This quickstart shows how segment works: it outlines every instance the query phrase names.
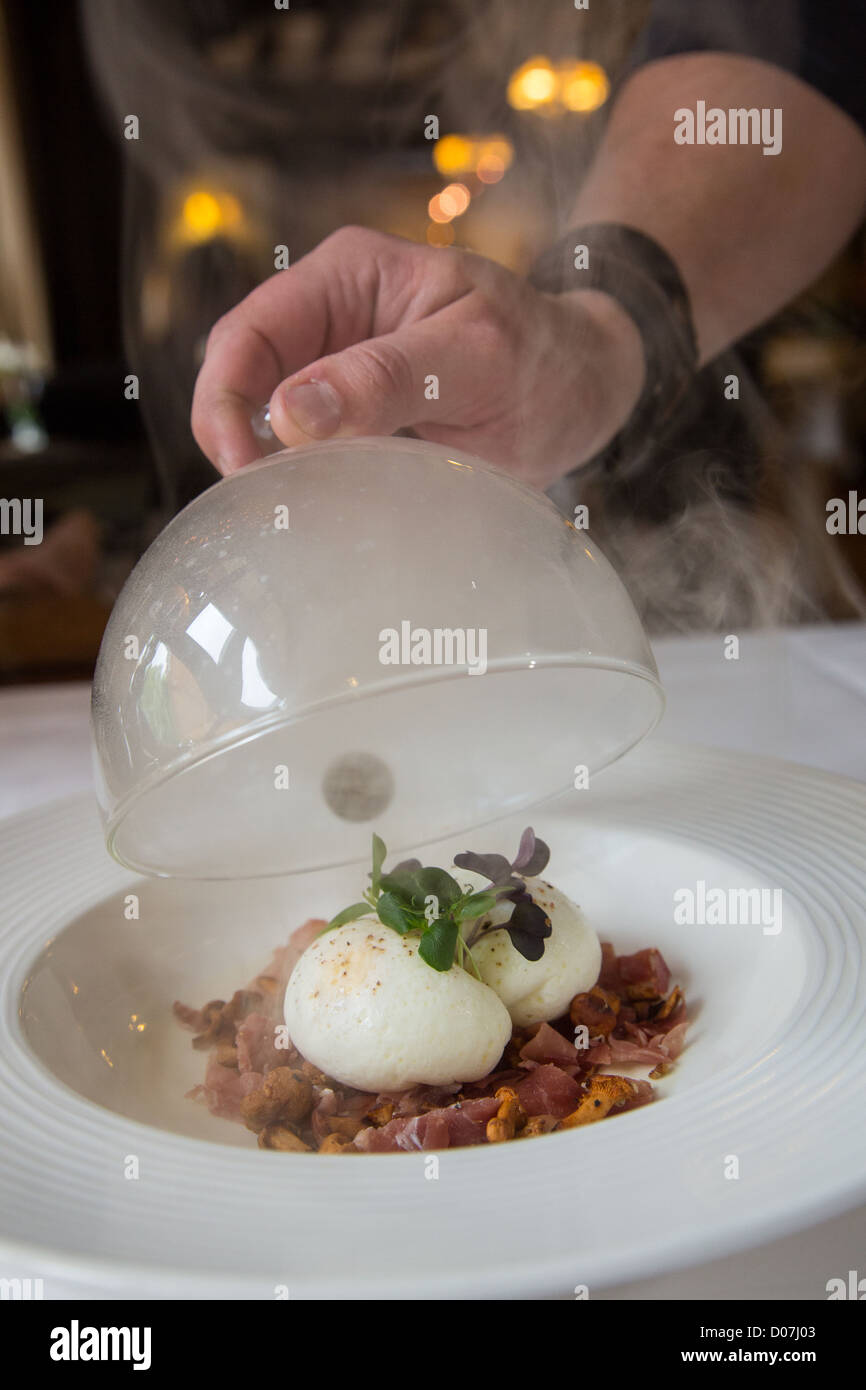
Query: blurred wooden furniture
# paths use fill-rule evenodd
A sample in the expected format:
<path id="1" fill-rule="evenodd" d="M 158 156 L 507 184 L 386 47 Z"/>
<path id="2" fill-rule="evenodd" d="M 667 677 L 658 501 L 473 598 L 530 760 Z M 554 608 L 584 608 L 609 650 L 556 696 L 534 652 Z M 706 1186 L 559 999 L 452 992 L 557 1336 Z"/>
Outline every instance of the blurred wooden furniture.
<path id="1" fill-rule="evenodd" d="M 44 273 L 25 166 L 21 126 L 13 87 L 10 49 L 4 13 L 0 7 L 0 245 L 4 249 L 0 265 L 0 334 L 16 342 L 34 344 L 44 365 L 48 366 L 52 359 L 52 339 Z"/>
<path id="2" fill-rule="evenodd" d="M 82 679 L 90 676 L 111 606 L 88 595 L 44 596 L 0 595 L 0 684 Z"/>

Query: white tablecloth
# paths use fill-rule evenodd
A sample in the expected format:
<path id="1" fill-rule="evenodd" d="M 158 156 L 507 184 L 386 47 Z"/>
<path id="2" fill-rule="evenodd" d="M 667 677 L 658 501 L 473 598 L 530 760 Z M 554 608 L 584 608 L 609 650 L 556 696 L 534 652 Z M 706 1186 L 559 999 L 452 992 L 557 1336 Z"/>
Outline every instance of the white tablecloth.
<path id="1" fill-rule="evenodd" d="M 656 658 L 668 696 L 668 710 L 658 733 L 666 739 L 707 744 L 774 755 L 866 781 L 866 625 L 844 624 L 741 636 L 737 660 L 726 659 L 724 636 L 669 639 L 655 643 Z M 824 1299 L 826 1281 L 854 1269 L 866 1276 L 866 1207 L 791 1237 L 690 1270 L 618 1287 L 600 1296 L 610 1298 L 702 1299 Z M 0 690 L 0 817 L 90 789 L 89 687 L 77 685 Z"/>

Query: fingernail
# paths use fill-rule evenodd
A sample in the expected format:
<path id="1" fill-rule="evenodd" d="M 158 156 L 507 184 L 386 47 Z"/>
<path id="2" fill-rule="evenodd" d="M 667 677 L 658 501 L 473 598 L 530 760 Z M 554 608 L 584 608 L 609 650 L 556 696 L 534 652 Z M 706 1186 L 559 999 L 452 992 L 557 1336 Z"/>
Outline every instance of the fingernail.
<path id="1" fill-rule="evenodd" d="M 315 438 L 325 438 L 331 435 L 338 429 L 341 419 L 341 408 L 339 396 L 333 387 L 325 382 L 311 380 L 302 384 L 289 387 L 283 392 L 283 403 L 295 424 L 305 433 Z"/>

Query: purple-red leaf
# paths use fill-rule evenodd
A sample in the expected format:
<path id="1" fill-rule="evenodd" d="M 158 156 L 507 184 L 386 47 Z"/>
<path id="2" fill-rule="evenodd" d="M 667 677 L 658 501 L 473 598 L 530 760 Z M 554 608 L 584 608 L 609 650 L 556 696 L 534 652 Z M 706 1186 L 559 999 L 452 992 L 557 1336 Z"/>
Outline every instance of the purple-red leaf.
<path id="1" fill-rule="evenodd" d="M 537 839 L 532 828 L 528 827 L 522 834 L 517 855 L 512 865 L 513 870 L 527 877 L 536 876 L 543 870 L 550 858 L 550 849 L 542 840 Z"/>
<path id="2" fill-rule="evenodd" d="M 523 957 L 531 961 L 539 960 L 543 956 L 545 947 L 545 939 L 550 936 L 552 929 L 550 922 L 543 910 L 528 897 L 518 902 L 506 927 L 513 946 Z"/>
<path id="3" fill-rule="evenodd" d="M 534 830 L 528 826 L 522 833 L 517 854 L 512 862 L 512 868 L 517 872 L 522 872 L 525 864 L 529 863 L 535 850 L 536 841 Z"/>
<path id="4" fill-rule="evenodd" d="M 528 896 L 517 903 L 507 925 L 509 929 L 513 926 L 517 930 L 528 933 L 543 940 L 551 935 L 552 927 L 549 919 L 541 907 L 534 903 Z"/>
<path id="5" fill-rule="evenodd" d="M 477 854 L 473 852 L 465 852 L 454 856 L 454 864 L 458 867 L 477 873 L 495 883 L 507 881 L 511 875 L 511 866 L 504 856 L 497 854 Z"/>
<path id="6" fill-rule="evenodd" d="M 414 858 L 410 858 L 399 863 L 389 872 L 396 873 L 405 871 L 408 872 L 414 872 L 422 868 L 422 864 L 421 860 Z"/>

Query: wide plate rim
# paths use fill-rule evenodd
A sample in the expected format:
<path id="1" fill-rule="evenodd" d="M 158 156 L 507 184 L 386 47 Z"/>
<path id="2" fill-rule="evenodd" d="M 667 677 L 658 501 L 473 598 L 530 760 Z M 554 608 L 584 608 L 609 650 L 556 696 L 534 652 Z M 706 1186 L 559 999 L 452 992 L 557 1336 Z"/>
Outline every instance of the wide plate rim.
<path id="1" fill-rule="evenodd" d="M 683 1242 L 669 1241 L 666 1255 L 659 1246 L 652 1269 L 656 1272 L 692 1265 L 752 1246 L 841 1213 L 860 1200 L 866 1191 L 866 1179 L 853 1176 L 850 1182 L 831 1191 L 809 1194 L 798 1203 L 795 1225 L 791 1226 L 790 1200 L 780 1198 L 779 1209 L 761 1220 L 753 1215 L 749 1239 L 733 1230 L 718 1233 L 709 1242 L 705 1234 L 696 1236 L 689 1251 Z M 752 773 L 807 783 L 839 795 L 840 800 L 856 804 L 866 825 L 866 786 L 841 775 L 766 756 L 731 752 L 700 745 L 665 744 L 656 738 L 649 746 L 651 757 L 666 753 L 682 765 L 748 768 Z M 0 1252 L 74 1270 L 79 1277 L 169 1279 L 176 1284 L 202 1282 L 202 1266 L 160 1265 L 91 1253 L 79 1255 L 67 1245 L 13 1240 L 0 1234 Z M 89 808 L 97 820 L 92 799 L 78 796 L 56 801 L 48 807 L 32 809 L 0 822 L 0 843 L 14 830 L 27 836 L 28 826 L 37 824 L 44 828 L 46 815 L 61 818 Z M 561 1266 L 573 1258 L 535 1256 L 518 1275 L 521 1288 L 537 1295 L 561 1286 Z M 69 1091 L 83 1106 L 111 1117 L 116 1126 L 159 1136 L 155 1127 L 105 1111 L 95 1103 Z M 639 1262 L 625 1271 L 615 1269 L 595 1280 L 595 1287 L 605 1287 L 624 1279 L 640 1277 Z M 488 1275 L 504 1297 L 517 1296 L 510 1275 L 505 1271 Z M 314 1275 L 308 1281 L 311 1297 L 326 1296 L 327 1287 L 335 1282 L 329 1275 Z M 235 1285 L 245 1289 L 269 1281 L 264 1272 L 261 1281 L 246 1272 L 230 1278 Z M 216 1148 L 202 1140 L 172 1134 L 169 1138 L 176 1143 Z M 492 1288 L 481 1268 L 466 1278 L 491 1292 Z M 108 861 L 108 866 L 119 881 L 129 881 L 130 872 Z M 257 1158 L 255 1151 L 221 1150 L 243 1161 Z M 438 1296 L 434 1287 L 447 1281 L 445 1276 L 430 1276 L 430 1296 Z M 460 1160 L 478 1161 L 479 1153 L 461 1153 Z M 383 1156 L 373 1162 L 394 1162 L 394 1156 Z M 866 884 L 866 874 L 860 869 L 861 888 Z M 631 759 L 625 766 L 628 779 L 633 764 Z M 638 1116 L 620 1118 L 621 1125 Z M 40 1062 L 49 1079 L 52 1073 Z M 858 867 L 849 856 L 849 866 Z M 604 779 L 617 773 L 613 768 Z M 104 896 L 105 888 L 93 898 Z M 679 1098 L 671 1097 L 666 1106 Z"/>

